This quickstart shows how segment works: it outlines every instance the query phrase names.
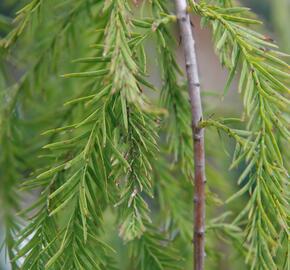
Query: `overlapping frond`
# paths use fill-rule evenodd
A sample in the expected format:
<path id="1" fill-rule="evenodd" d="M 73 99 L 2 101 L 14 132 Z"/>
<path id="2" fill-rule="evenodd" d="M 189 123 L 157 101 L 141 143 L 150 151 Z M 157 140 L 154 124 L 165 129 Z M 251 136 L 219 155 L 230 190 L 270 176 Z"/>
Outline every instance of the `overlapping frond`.
<path id="1" fill-rule="evenodd" d="M 41 7 L 43 3 L 43 0 L 34 0 L 30 2 L 20 10 L 17 12 L 17 16 L 15 19 L 16 27 L 11 31 L 10 32 L 5 39 L 5 42 L 3 42 L 4 46 L 7 47 L 11 46 L 18 38 L 22 33 L 29 23 L 31 23 L 32 19 L 36 17 L 39 12 Z"/>
<path id="2" fill-rule="evenodd" d="M 120 269 L 115 260 L 115 250 L 104 239 L 103 231 L 109 207 L 117 217 L 119 235 L 130 248 L 129 260 L 131 269 L 182 269 L 189 264 L 180 258 L 192 249 L 192 182 L 192 150 L 189 103 L 184 90 L 185 82 L 174 52 L 178 45 L 168 24 L 177 22 L 176 16 L 170 13 L 170 1 L 154 0 L 143 4 L 140 10 L 134 6 L 139 3 L 125 0 L 75 1 L 55 1 L 33 0 L 17 13 L 16 26 L 8 36 L 0 42 L 1 50 L 13 49 L 20 39 L 32 45 L 27 50 L 18 52 L 19 56 L 27 54 L 29 67 L 13 87 L 4 87 L 0 76 L 0 89 L 5 91 L 0 117 L 0 196 L 5 210 L 3 217 L 6 229 L 6 244 L 13 269 Z M 208 240 L 206 253 L 211 258 L 216 256 L 216 237 L 235 246 L 243 257 L 248 250 L 247 261 L 253 269 L 289 269 L 289 200 L 288 177 L 282 148 L 289 140 L 289 66 L 281 59 L 282 55 L 270 38 L 249 29 L 247 25 L 260 24 L 246 8 L 235 7 L 231 0 L 215 0 L 196 3 L 190 0 L 188 9 L 201 16 L 203 26 L 212 25 L 214 45 L 221 63 L 231 71 L 224 90 L 224 95 L 228 92 L 236 74 L 240 69 L 239 90 L 243 97 L 245 130 L 231 126 L 232 119 L 206 120 L 201 123 L 202 127 L 212 126 L 227 134 L 237 142 L 231 167 L 243 170 L 238 181 L 242 188 L 227 201 L 229 202 L 242 195 L 248 197 L 248 203 L 232 224 L 227 223 L 230 215 L 226 213 L 207 222 Z M 162 79 L 160 92 L 150 81 L 146 43 L 149 37 L 156 42 L 158 66 Z M 22 228 L 13 213 L 19 209 L 19 198 L 15 188 L 20 183 L 23 190 L 34 191 L 38 199 L 28 208 L 19 213 L 27 221 Z M 209 175 L 217 177 L 215 163 L 208 160 Z M 7 18 L 0 17 L 0 31 L 9 26 Z M 207 190 L 208 209 L 216 198 Z M 41 28 L 50 33 L 44 38 L 40 33 Z M 57 79 L 56 73 L 72 71 Z M 46 130 L 42 136 L 34 136 L 41 130 Z M 171 246 L 184 248 L 180 252 Z M 208 216 L 219 211 L 214 208 Z M 158 102 L 154 94 L 151 90 L 157 91 Z M 45 144 L 40 153 L 36 149 Z M 21 183 L 23 176 L 29 179 Z"/>
<path id="3" fill-rule="evenodd" d="M 199 5 L 191 1 L 191 8 L 203 17 L 203 24 L 210 23 L 213 28 L 214 44 L 222 64 L 229 68 L 231 72 L 225 91 L 227 91 L 239 65 L 241 65 L 241 75 L 239 81 L 239 91 L 243 96 L 243 102 L 245 109 L 245 117 L 247 121 L 247 129 L 252 133 L 244 145 L 238 141 L 232 167 L 238 166 L 241 162 L 245 160 L 246 166 L 238 181 L 239 184 L 245 183 L 240 194 L 247 192 L 251 195 L 248 204 L 236 220 L 236 223 L 248 214 L 247 235 L 246 239 L 250 245 L 248 258 L 251 262 L 252 268 L 277 269 L 282 267 L 280 262 L 276 262 L 273 256 L 279 248 L 283 235 L 289 235 L 288 227 L 289 205 L 288 175 L 284 165 L 279 144 L 279 135 L 289 141 L 290 136 L 287 119 L 285 114 L 289 112 L 289 99 L 289 65 L 279 58 L 281 54 L 270 38 L 246 27 L 250 24 L 256 24 L 261 22 L 247 17 L 248 9 L 238 7 L 208 6 L 203 2 Z M 284 266 L 287 267 L 288 256 L 285 256 Z"/>
<path id="4" fill-rule="evenodd" d="M 189 104 L 184 82 L 179 82 L 180 78 L 183 74 L 174 54 L 174 47 L 170 44 L 176 44 L 175 38 L 165 24 L 160 24 L 156 31 L 159 46 L 158 49 L 160 60 L 160 65 L 162 80 L 162 89 L 160 95 L 161 106 L 167 109 L 168 115 L 164 120 L 163 126 L 166 132 L 169 155 L 170 153 L 172 155 L 173 163 L 177 163 L 180 164 L 183 171 L 190 179 L 193 173 L 192 152 L 191 129 L 189 124 L 191 121 Z M 164 14 L 170 15 L 165 1 L 155 0 L 157 1 L 152 1 L 152 9 L 155 17 L 160 20 Z"/>
<path id="5" fill-rule="evenodd" d="M 6 69 L 7 81 L 7 85 L 1 85 L 1 112 L 0 116 L 1 148 L 1 173 L 0 177 L 2 210 L 6 238 L 3 244 L 7 248 L 13 269 L 17 269 L 17 259 L 12 260 L 18 250 L 22 248 L 20 242 L 15 240 L 19 238 L 19 232 L 24 223 L 19 221 L 22 219 L 15 216 L 20 209 L 21 200 L 20 193 L 17 189 L 23 178 L 29 171 L 34 170 L 39 162 L 36 155 L 38 148 L 46 139 L 40 137 L 36 138 L 30 138 L 35 129 L 40 130 L 43 126 L 35 119 L 30 123 L 25 119 L 27 115 L 38 115 L 41 109 L 36 105 L 35 100 L 39 101 L 42 96 L 41 92 L 34 93 L 35 99 L 29 100 L 32 85 L 38 87 L 45 88 L 49 93 L 50 86 L 50 82 L 44 86 L 40 86 L 40 79 L 48 81 L 52 73 L 52 61 L 49 60 L 55 50 L 64 38 L 59 36 L 63 29 L 70 23 L 71 16 L 75 15 L 82 9 L 76 8 L 71 12 L 67 13 L 67 16 L 63 16 L 63 20 L 59 21 L 60 28 L 59 32 L 52 33 L 51 37 L 36 50 L 34 54 L 35 58 L 31 66 L 21 77 L 18 82 L 14 83 L 14 76 Z M 15 63 L 19 60 L 9 57 L 8 49 L 2 46 L 6 44 L 6 39 L 1 39 L 1 53 L 3 57 L 7 58 L 7 62 Z M 67 117 L 67 113 L 58 111 L 59 122 L 65 122 Z M 54 138 L 47 137 L 47 142 Z M 49 119 L 44 117 L 43 120 Z M 47 97 L 51 96 L 47 93 Z M 43 125 L 46 126 L 46 121 Z M 32 111 L 30 105 L 33 107 Z"/>
<path id="6" fill-rule="evenodd" d="M 149 103 L 143 92 L 145 87 L 155 88 L 143 78 L 144 74 L 140 68 L 140 62 L 136 60 L 135 52 L 138 50 L 143 37 L 132 32 L 132 24 L 130 10 L 127 2 L 117 1 L 111 2 L 107 1 L 104 6 L 99 5 L 99 16 L 98 31 L 95 44 L 96 56 L 77 59 L 73 62 L 85 64 L 85 71 L 74 73 L 64 74 L 64 78 L 86 78 L 92 82 L 92 88 L 83 95 L 67 102 L 67 106 L 73 106 L 78 105 L 85 108 L 82 112 L 83 116 L 80 121 L 71 125 L 49 130 L 45 134 L 52 134 L 56 133 L 61 140 L 47 144 L 44 148 L 49 150 L 49 155 L 55 159 L 55 164 L 41 173 L 34 179 L 27 181 L 24 186 L 28 189 L 40 187 L 45 190 L 35 206 L 42 209 L 35 215 L 36 219 L 24 229 L 22 240 L 26 241 L 29 234 L 31 239 L 21 250 L 16 259 L 24 257 L 25 261 L 24 265 L 30 267 L 35 264 L 42 264 L 47 269 L 57 269 L 63 264 L 72 269 L 103 269 L 109 269 L 103 257 L 111 257 L 104 251 L 105 256 L 96 256 L 94 250 L 103 248 L 98 242 L 98 234 L 101 230 L 102 214 L 108 204 L 113 202 L 119 214 L 120 233 L 125 240 L 131 240 L 141 236 L 146 230 L 146 224 L 150 222 L 149 209 L 143 195 L 152 196 L 151 163 L 154 158 L 154 153 L 159 150 L 156 145 L 156 112 Z M 46 238 L 47 223 L 54 223 L 57 230 L 49 235 L 56 238 Z M 42 252 L 35 254 L 36 238 L 41 247 Z M 64 212 L 66 219 L 61 220 Z M 37 235 L 30 235 L 37 230 Z M 38 223 L 39 216 L 43 217 Z M 30 231 L 26 236 L 25 231 Z M 78 247 L 76 251 L 75 242 Z"/>
<path id="7" fill-rule="evenodd" d="M 1 211 L 1 219 L 3 222 L 5 231 L 4 234 L 5 239 L 1 245 L 0 249 L 4 248 L 7 252 L 10 259 L 14 257 L 16 251 L 14 246 L 16 235 L 20 228 L 19 220 L 16 217 L 16 212 L 20 210 L 20 198 L 16 188 L 21 177 L 20 171 L 24 169 L 21 155 L 25 152 L 19 146 L 20 138 L 15 126 L 17 122 L 17 117 L 14 117 L 6 106 L 1 110 L 0 119 L 0 149 L 1 153 L 0 162 L 0 199 L 2 208 Z M 17 265 L 13 263 L 12 266 L 16 269 Z M 12 121 L 14 125 L 10 125 Z"/>
<path id="8" fill-rule="evenodd" d="M 139 240 L 135 240 L 135 242 L 131 243 L 131 248 L 130 246 L 132 260 L 134 269 L 147 270 L 163 270 L 167 269 L 169 270 L 178 269 L 182 269 L 179 263 L 181 259 L 177 254 L 177 250 L 170 247 L 170 240 L 167 240 L 163 233 L 158 231 L 150 225 L 148 225 L 147 230 L 142 236 Z"/>

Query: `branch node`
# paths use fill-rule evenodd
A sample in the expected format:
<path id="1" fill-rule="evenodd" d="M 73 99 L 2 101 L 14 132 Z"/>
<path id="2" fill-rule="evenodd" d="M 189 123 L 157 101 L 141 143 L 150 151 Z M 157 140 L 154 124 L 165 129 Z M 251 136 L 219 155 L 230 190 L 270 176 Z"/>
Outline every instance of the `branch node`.
<path id="1" fill-rule="evenodd" d="M 203 237 L 205 234 L 205 230 L 198 230 L 200 231 L 195 231 L 196 236 L 201 237 Z"/>

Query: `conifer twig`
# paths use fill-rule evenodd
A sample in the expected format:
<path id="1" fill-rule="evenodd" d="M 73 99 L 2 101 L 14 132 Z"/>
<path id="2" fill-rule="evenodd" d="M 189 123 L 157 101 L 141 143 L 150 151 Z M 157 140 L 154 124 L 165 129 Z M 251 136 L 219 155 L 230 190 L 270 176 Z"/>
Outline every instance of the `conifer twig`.
<path id="1" fill-rule="evenodd" d="M 188 83 L 188 87 L 190 98 L 192 117 L 192 127 L 194 151 L 194 181 L 195 185 L 194 198 L 194 270 L 200 270 L 204 269 L 205 221 L 205 184 L 206 180 L 205 173 L 204 133 L 203 127 L 200 127 L 200 122 L 202 119 L 202 109 L 200 91 L 200 85 L 195 47 L 195 41 L 193 37 L 189 15 L 187 12 L 187 4 L 186 0 L 175 0 L 177 14 L 184 53 Z"/>

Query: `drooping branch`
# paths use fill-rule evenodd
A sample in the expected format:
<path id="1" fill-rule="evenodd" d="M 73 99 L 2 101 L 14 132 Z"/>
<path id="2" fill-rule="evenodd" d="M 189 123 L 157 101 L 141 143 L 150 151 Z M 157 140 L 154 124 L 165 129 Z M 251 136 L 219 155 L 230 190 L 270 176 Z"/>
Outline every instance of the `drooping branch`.
<path id="1" fill-rule="evenodd" d="M 187 10 L 187 4 L 186 0 L 175 0 L 177 14 L 185 59 L 187 77 L 188 81 L 188 89 L 190 98 L 192 117 L 192 128 L 194 151 L 194 170 L 195 168 L 194 177 L 194 222 L 194 270 L 200 270 L 204 269 L 204 256 L 205 234 L 205 184 L 206 180 L 205 173 L 204 133 L 204 130 L 199 125 L 202 118 L 202 108 L 200 92 L 200 85 L 195 47 L 195 41 L 192 32 L 190 20 Z"/>
<path id="2" fill-rule="evenodd" d="M 237 144 L 231 168 L 235 168 L 243 162 L 245 167 L 238 180 L 238 184 L 244 186 L 226 202 L 229 202 L 244 194 L 249 194 L 249 200 L 244 208 L 235 219 L 234 223 L 243 223 L 247 220 L 245 245 L 248 245 L 248 252 L 246 263 L 250 264 L 252 269 L 284 269 L 290 262 L 289 251 L 285 250 L 285 254 L 280 258 L 281 251 L 286 247 L 285 239 L 289 238 L 289 222 L 288 218 L 289 198 L 287 187 L 289 178 L 286 166 L 287 157 L 283 156 L 283 151 L 290 137 L 288 115 L 290 101 L 286 98 L 289 94 L 289 66 L 281 57 L 283 53 L 279 52 L 278 48 L 271 38 L 248 28 L 250 24 L 254 25 L 262 23 L 258 20 L 253 20 L 245 8 L 239 8 L 239 12 L 232 16 L 225 14 L 232 8 L 225 8 L 224 4 L 214 7 L 201 2 L 200 4 L 190 0 L 191 10 L 202 17 L 203 22 L 212 26 L 214 39 L 214 45 L 221 62 L 231 71 L 227 85 L 232 81 L 238 66 L 242 66 L 238 89 L 243 97 L 243 103 L 245 110 L 244 118 L 247 124 L 246 131 L 253 133 L 247 140 L 246 146 L 240 148 L 240 143 Z"/>

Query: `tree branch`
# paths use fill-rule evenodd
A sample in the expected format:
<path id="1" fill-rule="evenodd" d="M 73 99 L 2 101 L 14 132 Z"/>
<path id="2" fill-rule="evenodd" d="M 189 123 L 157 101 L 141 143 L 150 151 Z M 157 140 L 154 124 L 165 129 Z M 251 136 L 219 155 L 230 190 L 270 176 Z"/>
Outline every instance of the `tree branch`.
<path id="1" fill-rule="evenodd" d="M 186 70 L 188 81 L 188 89 L 190 98 L 192 117 L 192 127 L 194 151 L 194 167 L 195 171 L 194 173 L 195 177 L 194 182 L 195 185 L 194 190 L 194 263 L 194 270 L 204 270 L 204 265 L 205 225 L 205 185 L 206 181 L 205 172 L 204 134 L 204 129 L 199 126 L 200 122 L 202 119 L 202 107 L 200 93 L 200 85 L 195 47 L 195 43 L 192 32 L 189 14 L 187 12 L 187 4 L 186 0 L 175 0 L 176 8 L 180 31 L 184 53 L 185 58 Z"/>

